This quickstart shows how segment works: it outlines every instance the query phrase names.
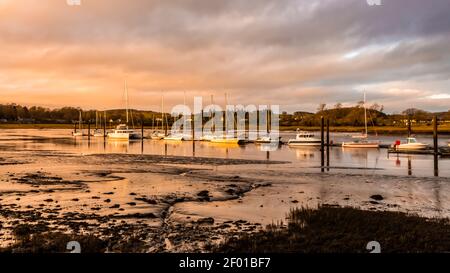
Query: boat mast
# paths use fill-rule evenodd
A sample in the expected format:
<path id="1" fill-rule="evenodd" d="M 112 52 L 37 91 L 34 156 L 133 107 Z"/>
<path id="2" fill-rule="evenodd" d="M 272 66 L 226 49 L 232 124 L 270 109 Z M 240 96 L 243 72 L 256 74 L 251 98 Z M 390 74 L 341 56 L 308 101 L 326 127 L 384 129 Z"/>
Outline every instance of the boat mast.
<path id="1" fill-rule="evenodd" d="M 162 122 L 161 124 L 162 128 L 161 128 L 163 132 L 165 131 L 164 126 L 164 95 L 162 95 L 161 98 L 161 110 L 162 118 Z"/>
<path id="2" fill-rule="evenodd" d="M 98 127 L 98 111 L 96 111 L 96 126 L 95 128 L 97 131 Z"/>
<path id="3" fill-rule="evenodd" d="M 210 111 L 212 120 L 212 132 L 214 135 L 215 131 L 215 113 L 211 107 Z M 214 95 L 211 95 L 211 105 L 213 108 L 214 102 Z M 214 112 L 214 117 L 213 115 Z"/>
<path id="4" fill-rule="evenodd" d="M 82 111 L 80 108 L 79 115 L 79 128 L 82 133 L 83 128 L 82 127 Z"/>
<path id="5" fill-rule="evenodd" d="M 366 93 L 364 90 L 364 107 L 365 123 L 365 137 L 368 137 L 368 132 L 367 119 L 367 115 L 366 100 Z"/>
<path id="6" fill-rule="evenodd" d="M 227 116 L 228 112 L 227 110 L 228 100 L 228 96 L 226 92 L 225 95 L 225 107 L 224 111 L 225 115 L 224 116 L 224 120 L 225 134 L 226 132 L 225 138 L 228 134 L 227 121 Z"/>
<path id="7" fill-rule="evenodd" d="M 128 97 L 128 93 L 127 82 L 125 79 L 125 91 L 126 107 L 126 124 L 128 127 L 129 119 L 129 112 Z"/>

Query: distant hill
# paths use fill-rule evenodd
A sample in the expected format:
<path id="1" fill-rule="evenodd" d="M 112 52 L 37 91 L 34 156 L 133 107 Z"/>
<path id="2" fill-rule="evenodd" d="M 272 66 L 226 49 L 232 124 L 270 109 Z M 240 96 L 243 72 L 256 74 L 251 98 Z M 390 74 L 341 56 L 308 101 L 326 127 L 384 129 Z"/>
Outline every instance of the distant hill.
<path id="1" fill-rule="evenodd" d="M 57 109 L 51 109 L 40 107 L 28 107 L 15 104 L 0 105 L 0 122 L 5 123 L 34 123 L 67 124 L 78 122 L 80 109 L 72 107 L 65 107 Z M 357 106 L 349 107 L 342 107 L 339 105 L 331 109 L 326 109 L 322 104 L 318 113 L 313 113 L 302 111 L 298 111 L 293 114 L 280 114 L 280 126 L 319 126 L 321 116 L 328 118 L 332 126 L 364 126 L 364 109 L 360 102 Z M 410 119 L 415 123 L 430 123 L 436 114 L 440 120 L 450 122 L 450 112 L 441 112 L 433 113 L 414 108 L 408 109 L 399 114 L 387 114 L 383 112 L 383 107 L 373 104 L 367 111 L 368 121 L 369 125 L 380 126 L 392 126 L 405 124 L 406 120 Z M 157 112 L 131 109 L 130 112 L 135 123 L 140 123 L 141 119 L 147 124 L 151 124 L 154 120 L 162 118 L 162 114 Z M 106 111 L 106 119 L 115 123 L 126 120 L 125 109 L 112 109 Z M 93 124 L 97 114 L 104 121 L 104 111 L 88 110 L 82 112 L 83 119 L 86 123 L 89 119 Z M 172 120 L 169 114 L 167 115 L 170 124 Z"/>

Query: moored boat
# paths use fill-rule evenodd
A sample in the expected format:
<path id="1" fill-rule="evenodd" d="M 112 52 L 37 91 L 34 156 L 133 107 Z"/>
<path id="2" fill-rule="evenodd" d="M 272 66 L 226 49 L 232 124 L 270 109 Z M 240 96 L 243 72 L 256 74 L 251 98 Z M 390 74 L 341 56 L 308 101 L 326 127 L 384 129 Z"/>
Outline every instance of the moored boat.
<path id="1" fill-rule="evenodd" d="M 114 130 L 107 135 L 108 139 L 119 140 L 127 140 L 138 139 L 142 138 L 141 134 L 137 132 L 133 129 L 130 129 L 128 125 L 129 121 L 129 116 L 128 95 L 128 91 L 127 84 L 125 81 L 125 87 L 126 111 L 126 124 L 121 124 L 117 126 Z"/>
<path id="2" fill-rule="evenodd" d="M 82 125 L 83 121 L 82 120 L 82 112 L 80 109 L 79 114 L 78 130 L 75 125 L 75 129 L 72 133 L 72 136 L 75 137 L 80 137 L 84 136 Z"/>
<path id="3" fill-rule="evenodd" d="M 165 138 L 167 136 L 163 133 L 159 132 L 156 131 L 154 132 L 150 135 L 150 138 L 153 140 L 161 140 Z"/>
<path id="4" fill-rule="evenodd" d="M 239 145 L 244 144 L 244 140 L 236 138 L 214 138 L 209 142 L 214 143 L 231 144 L 235 144 Z"/>
<path id="5" fill-rule="evenodd" d="M 400 141 L 396 141 L 398 142 L 394 144 L 394 148 L 398 150 L 424 150 L 428 148 L 429 146 L 430 145 L 418 142 L 416 138 L 412 137 L 408 137 L 406 143 L 400 143 Z"/>
<path id="6" fill-rule="evenodd" d="M 113 131 L 108 134 L 108 138 L 110 139 L 123 140 L 140 139 L 141 137 L 141 135 L 134 130 L 129 128 L 126 124 L 119 124 Z"/>
<path id="7" fill-rule="evenodd" d="M 271 136 L 267 136 L 265 137 L 261 137 L 255 140 L 255 144 L 261 144 L 276 143 L 280 143 L 281 141 L 281 137 L 275 138 L 269 137 Z"/>
<path id="8" fill-rule="evenodd" d="M 369 140 L 368 135 L 368 125 L 367 118 L 366 97 L 366 93 L 364 93 L 364 115 L 365 129 L 365 133 L 361 135 L 351 137 L 356 140 L 350 142 L 346 142 L 342 143 L 342 147 L 347 148 L 379 148 L 380 146 L 380 142 L 375 140 Z"/>
<path id="9" fill-rule="evenodd" d="M 315 137 L 314 133 L 301 131 L 297 129 L 296 139 L 291 139 L 288 141 L 288 145 L 291 146 L 320 146 L 321 144 L 321 139 L 315 138 Z"/>

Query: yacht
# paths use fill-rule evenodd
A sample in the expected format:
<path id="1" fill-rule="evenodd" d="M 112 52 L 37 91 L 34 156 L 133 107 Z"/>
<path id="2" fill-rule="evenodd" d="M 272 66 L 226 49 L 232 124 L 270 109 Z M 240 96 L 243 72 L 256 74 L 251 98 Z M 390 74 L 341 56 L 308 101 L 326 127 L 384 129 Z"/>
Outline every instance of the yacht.
<path id="1" fill-rule="evenodd" d="M 363 134 L 359 136 L 354 136 L 351 138 L 355 139 L 351 142 L 346 142 L 342 143 L 342 147 L 347 148 L 379 148 L 380 146 L 380 142 L 378 141 L 370 141 L 367 134 Z"/>
<path id="2" fill-rule="evenodd" d="M 97 130 L 94 130 L 93 135 L 95 137 L 104 137 L 104 135 L 103 130 L 99 129 L 95 129 Z"/>
<path id="3" fill-rule="evenodd" d="M 368 127 L 367 118 L 366 97 L 366 93 L 364 93 L 364 113 L 365 129 L 365 133 L 361 135 L 357 136 L 353 136 L 354 141 L 350 142 L 346 142 L 342 143 L 342 147 L 347 148 L 379 148 L 380 146 L 380 142 L 378 141 L 373 141 L 368 139 Z"/>
<path id="4" fill-rule="evenodd" d="M 164 113 L 164 97 L 162 94 L 161 99 L 161 129 L 153 132 L 150 136 L 151 139 L 154 140 L 162 140 L 167 137 L 166 133 L 164 132 L 166 131 L 165 126 L 167 126 L 167 121 L 165 125 L 165 121 L 164 123 L 166 117 Z M 157 127 L 158 125 L 158 119 L 156 123 Z"/>
<path id="5" fill-rule="evenodd" d="M 161 140 L 165 138 L 166 136 L 165 134 L 157 131 L 153 132 L 150 136 L 150 138 L 153 140 Z"/>
<path id="6" fill-rule="evenodd" d="M 314 133 L 301 131 L 297 129 L 296 139 L 291 139 L 288 141 L 288 145 L 291 146 L 320 146 L 321 144 L 321 139 L 315 138 L 315 137 Z"/>
<path id="7" fill-rule="evenodd" d="M 187 134 L 183 134 L 181 133 L 179 134 L 175 134 L 167 136 L 163 138 L 164 140 L 173 141 L 185 141 L 192 140 L 192 136 Z"/>
<path id="8" fill-rule="evenodd" d="M 80 109 L 79 114 L 79 120 L 78 131 L 76 127 L 75 126 L 75 130 L 72 132 L 72 136 L 75 137 L 81 137 L 85 135 L 83 133 L 82 122 L 83 124 L 82 119 L 82 112 Z"/>
<path id="9" fill-rule="evenodd" d="M 96 112 L 96 128 L 93 133 L 92 136 L 97 137 L 104 137 L 104 132 L 101 128 L 102 119 L 99 114 L 100 113 Z M 105 126 L 106 124 L 106 110 L 104 115 L 105 119 Z"/>
<path id="10" fill-rule="evenodd" d="M 265 136 L 267 137 L 261 137 L 256 139 L 255 142 L 256 144 L 260 144 L 275 143 L 280 143 L 281 141 L 281 137 L 278 137 L 278 139 L 273 138 L 269 136 Z"/>
<path id="11" fill-rule="evenodd" d="M 429 146 L 430 145 L 418 142 L 416 138 L 412 137 L 408 137 L 406 143 L 399 143 L 399 140 L 395 145 L 394 143 L 394 148 L 398 150 L 423 150 L 428 148 Z"/>
<path id="12" fill-rule="evenodd" d="M 141 137 L 140 133 L 136 132 L 134 129 L 130 129 L 128 126 L 129 120 L 129 116 L 128 95 L 128 91 L 127 84 L 125 81 L 125 88 L 126 108 L 126 124 L 121 124 L 116 127 L 112 132 L 108 133 L 108 139 L 117 140 L 125 140 L 136 139 L 140 139 Z"/>
<path id="13" fill-rule="evenodd" d="M 229 133 L 227 125 L 227 119 L 225 119 L 224 122 L 224 126 L 225 130 L 223 136 L 212 136 L 209 141 L 212 143 L 228 144 L 235 145 L 239 145 L 244 144 L 245 141 L 236 137 L 228 138 Z M 225 93 L 225 111 L 229 111 L 227 110 L 228 101 L 228 97 L 227 93 Z M 233 134 L 233 132 L 230 133 Z"/>

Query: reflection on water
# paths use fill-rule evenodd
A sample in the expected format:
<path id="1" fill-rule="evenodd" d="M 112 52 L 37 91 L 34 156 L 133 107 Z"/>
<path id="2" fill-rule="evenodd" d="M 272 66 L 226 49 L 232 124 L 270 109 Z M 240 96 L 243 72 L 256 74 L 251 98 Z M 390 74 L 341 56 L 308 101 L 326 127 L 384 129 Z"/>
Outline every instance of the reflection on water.
<path id="1" fill-rule="evenodd" d="M 163 155 L 232 158 L 286 161 L 292 162 L 288 167 L 309 168 L 317 168 L 320 164 L 320 147 L 298 147 L 292 148 L 285 145 L 269 144 L 263 144 L 257 145 L 253 144 L 243 145 L 203 142 L 159 141 L 155 140 L 133 141 L 116 141 L 100 138 L 91 138 L 89 142 L 87 138 L 72 138 L 69 130 L 2 130 L 0 134 L 0 145 L 11 145 L 18 149 L 34 151 L 59 151 L 80 154 L 114 153 L 149 154 Z M 433 176 L 433 156 L 425 155 L 388 155 L 387 149 L 344 149 L 340 147 L 330 147 L 330 170 L 348 168 L 347 173 L 358 170 L 371 173 L 375 171 L 387 174 L 426 176 Z M 442 158 L 439 162 L 440 176 L 450 177 L 450 161 Z M 331 138 L 335 143 L 347 140 L 351 136 L 344 134 L 332 134 Z M 398 136 L 384 136 L 379 138 L 385 145 L 403 137 Z M 281 134 L 284 140 L 294 137 L 295 132 Z M 432 143 L 431 137 L 418 137 L 420 142 Z M 441 144 L 445 143 L 446 139 L 441 139 Z"/>

